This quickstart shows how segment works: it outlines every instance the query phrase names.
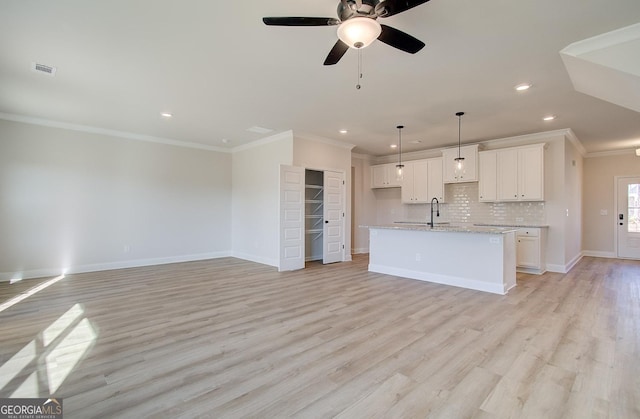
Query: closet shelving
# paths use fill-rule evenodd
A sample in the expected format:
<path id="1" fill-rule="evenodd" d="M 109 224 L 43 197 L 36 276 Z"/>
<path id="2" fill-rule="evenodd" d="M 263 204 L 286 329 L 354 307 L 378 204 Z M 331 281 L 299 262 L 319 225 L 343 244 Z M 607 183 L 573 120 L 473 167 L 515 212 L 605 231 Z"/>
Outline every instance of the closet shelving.
<path id="1" fill-rule="evenodd" d="M 322 259 L 323 218 L 324 202 L 323 172 L 310 170 L 306 170 L 305 183 L 305 232 L 307 237 L 306 252 L 306 260 L 312 260 Z"/>

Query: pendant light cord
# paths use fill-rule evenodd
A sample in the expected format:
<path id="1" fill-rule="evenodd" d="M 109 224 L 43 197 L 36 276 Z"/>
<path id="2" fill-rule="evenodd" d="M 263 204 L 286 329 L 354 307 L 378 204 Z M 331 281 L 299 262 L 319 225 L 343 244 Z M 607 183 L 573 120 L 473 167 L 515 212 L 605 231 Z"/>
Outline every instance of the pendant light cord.
<path id="1" fill-rule="evenodd" d="M 461 161 L 465 159 L 461 157 L 461 117 L 466 113 L 462 112 L 457 112 L 456 115 L 458 118 L 458 131 L 459 133 L 458 138 L 458 157 L 455 161 Z"/>
<path id="2" fill-rule="evenodd" d="M 399 133 L 399 143 L 398 147 L 399 155 L 399 166 L 402 167 L 401 154 L 402 147 L 401 142 L 401 129 L 402 128 L 398 127 Z"/>

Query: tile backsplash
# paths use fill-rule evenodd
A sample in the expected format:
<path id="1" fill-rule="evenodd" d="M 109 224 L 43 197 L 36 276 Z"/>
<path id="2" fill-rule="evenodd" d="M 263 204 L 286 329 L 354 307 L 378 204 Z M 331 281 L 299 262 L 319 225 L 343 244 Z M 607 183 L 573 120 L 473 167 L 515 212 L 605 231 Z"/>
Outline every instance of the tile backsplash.
<path id="1" fill-rule="evenodd" d="M 500 202 L 490 203 L 478 202 L 478 182 L 471 183 L 449 184 L 445 185 L 446 204 L 441 205 L 439 221 L 448 221 L 454 223 L 478 223 L 519 224 L 523 223 L 540 224 L 545 224 L 545 202 Z M 406 220 L 427 220 L 429 217 L 430 205 L 404 205 Z"/>

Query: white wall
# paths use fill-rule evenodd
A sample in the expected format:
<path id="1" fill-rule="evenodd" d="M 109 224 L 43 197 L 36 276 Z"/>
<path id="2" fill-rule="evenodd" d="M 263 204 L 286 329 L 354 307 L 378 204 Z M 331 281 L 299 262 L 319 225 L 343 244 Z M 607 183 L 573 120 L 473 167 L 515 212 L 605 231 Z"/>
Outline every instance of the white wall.
<path id="1" fill-rule="evenodd" d="M 60 274 L 64 270 L 69 272 L 86 271 L 199 259 L 228 255 L 231 248 L 231 156 L 226 153 L 131 140 L 103 135 L 0 120 L 0 280 Z"/>
<path id="2" fill-rule="evenodd" d="M 366 226 L 378 224 L 376 220 L 376 198 L 373 191 L 370 187 L 371 183 L 371 177 L 370 162 L 367 156 L 363 156 L 352 154 L 352 171 L 353 175 L 352 180 L 353 205 L 352 210 L 352 254 L 364 253 L 368 253 L 369 249 L 369 231 Z"/>
<path id="3" fill-rule="evenodd" d="M 351 151 L 352 145 L 348 145 L 323 139 L 317 139 L 294 135 L 293 158 L 293 165 L 308 169 L 336 171 L 344 173 L 345 185 L 345 240 L 344 245 L 347 250 L 351 250 L 351 190 L 352 186 L 351 177 Z M 345 251 L 345 260 L 351 260 L 351 255 L 350 251 Z"/>
<path id="4" fill-rule="evenodd" d="M 279 265 L 279 204 L 280 164 L 293 165 L 293 135 L 290 131 L 260 141 L 233 152 L 233 195 L 231 208 L 233 213 L 232 236 L 232 253 L 236 257 L 274 266 Z"/>
<path id="5" fill-rule="evenodd" d="M 565 141 L 565 188 L 566 206 L 569 214 L 566 218 L 565 231 L 565 244 L 564 261 L 566 268 L 572 267 L 580 258 L 582 254 L 582 207 L 583 157 L 570 141 Z"/>
<path id="6" fill-rule="evenodd" d="M 616 221 L 616 204 L 614 200 L 615 176 L 640 176 L 640 158 L 631 151 L 623 154 L 604 155 L 585 158 L 584 163 L 583 212 L 584 216 L 583 221 L 584 234 L 582 244 L 585 254 L 594 256 L 611 257 L 616 257 L 615 235 Z M 601 215 L 601 211 L 605 211 L 607 215 Z"/>

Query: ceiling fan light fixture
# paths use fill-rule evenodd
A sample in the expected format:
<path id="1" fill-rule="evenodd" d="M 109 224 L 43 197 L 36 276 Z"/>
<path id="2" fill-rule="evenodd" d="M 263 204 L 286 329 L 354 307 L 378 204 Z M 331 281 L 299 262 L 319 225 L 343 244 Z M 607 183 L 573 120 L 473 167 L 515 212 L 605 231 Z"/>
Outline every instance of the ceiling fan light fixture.
<path id="1" fill-rule="evenodd" d="M 343 22 L 338 26 L 337 33 L 339 39 L 351 48 L 358 49 L 365 48 L 378 38 L 382 30 L 381 26 L 375 19 L 364 17 L 354 17 Z"/>

